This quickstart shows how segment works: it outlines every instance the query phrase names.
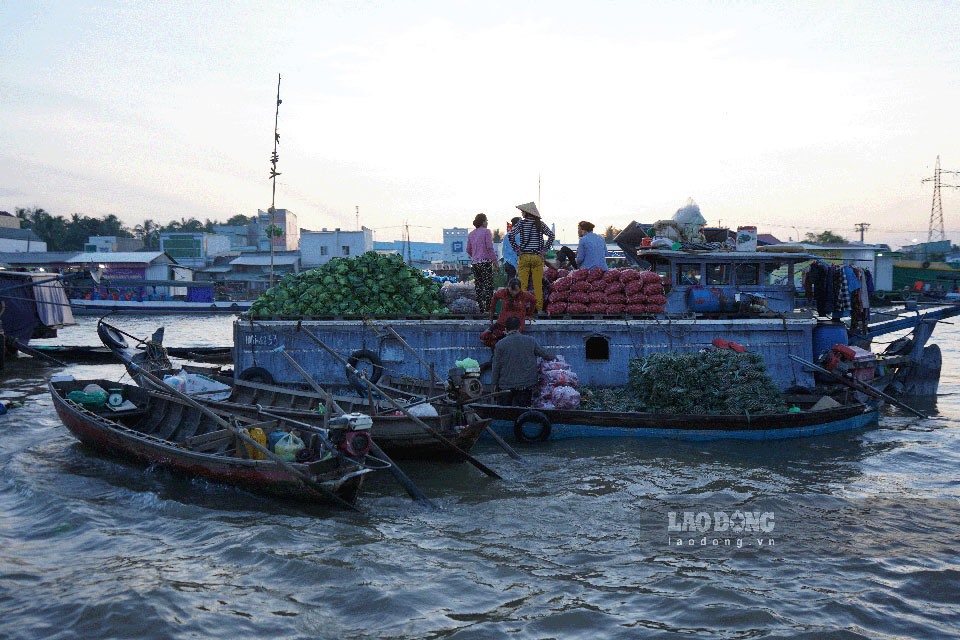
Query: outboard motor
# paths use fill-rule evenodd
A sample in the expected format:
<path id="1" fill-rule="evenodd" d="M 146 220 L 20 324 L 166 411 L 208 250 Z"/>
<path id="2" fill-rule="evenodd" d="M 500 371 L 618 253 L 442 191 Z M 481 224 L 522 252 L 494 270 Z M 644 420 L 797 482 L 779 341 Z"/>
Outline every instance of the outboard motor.
<path id="1" fill-rule="evenodd" d="M 372 442 L 369 432 L 373 423 L 372 416 L 360 413 L 350 413 L 333 418 L 329 422 L 329 437 L 331 442 L 345 455 L 356 458 L 365 456 L 369 452 Z"/>
<path id="2" fill-rule="evenodd" d="M 471 402 L 483 395 L 483 385 L 480 379 L 480 366 L 467 368 L 457 367 L 450 369 L 445 386 L 448 398 L 459 403 L 463 404 Z"/>

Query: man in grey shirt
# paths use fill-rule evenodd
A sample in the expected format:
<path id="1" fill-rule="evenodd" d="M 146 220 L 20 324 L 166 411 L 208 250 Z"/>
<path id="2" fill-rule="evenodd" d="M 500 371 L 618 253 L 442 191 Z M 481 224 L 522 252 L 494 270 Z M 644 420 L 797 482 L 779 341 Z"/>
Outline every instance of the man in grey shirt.
<path id="1" fill-rule="evenodd" d="M 494 390 L 506 392 L 501 401 L 504 406 L 530 406 L 532 398 L 532 390 L 538 381 L 537 355 L 549 361 L 554 359 L 555 355 L 541 348 L 533 337 L 520 333 L 520 318 L 511 317 L 506 320 L 506 336 L 497 342 L 494 352 L 492 368 L 492 383 Z"/>

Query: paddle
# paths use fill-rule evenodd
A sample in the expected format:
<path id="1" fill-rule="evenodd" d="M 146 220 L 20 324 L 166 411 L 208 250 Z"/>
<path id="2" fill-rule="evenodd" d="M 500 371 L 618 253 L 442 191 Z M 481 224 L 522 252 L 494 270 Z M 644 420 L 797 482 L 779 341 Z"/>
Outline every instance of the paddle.
<path id="1" fill-rule="evenodd" d="M 865 382 L 854 378 L 849 378 L 837 372 L 828 370 L 813 363 L 805 360 L 795 355 L 791 354 L 788 356 L 795 361 L 817 372 L 828 375 L 840 382 L 854 389 L 889 402 L 921 418 L 929 418 L 926 415 L 880 390 Z"/>
<path id="2" fill-rule="evenodd" d="M 394 477 L 415 501 L 421 502 L 435 508 L 437 508 L 429 499 L 379 446 L 371 439 L 371 449 L 376 455 L 380 456 L 390 464 L 390 472 Z M 313 389 L 315 393 L 325 398 L 327 409 L 324 415 L 324 424 L 327 424 L 330 406 L 340 414 L 345 412 L 333 398 L 331 394 L 319 386 L 309 374 L 291 355 L 281 348 L 277 348 L 275 351 L 281 353 L 294 368 Z M 260 410 L 258 404 L 258 411 L 264 415 L 271 415 Z M 290 420 L 291 423 L 303 425 L 302 423 Z"/>
<path id="3" fill-rule="evenodd" d="M 38 359 L 49 362 L 57 366 L 66 367 L 67 365 L 63 362 L 34 348 L 30 347 L 23 343 L 14 337 L 16 348 L 20 351 Z"/>
<path id="4" fill-rule="evenodd" d="M 433 367 L 427 364 L 423 359 L 396 331 L 392 326 L 386 325 L 386 329 L 399 341 L 401 345 L 411 352 L 414 357 L 423 365 L 429 369 L 431 374 L 431 380 L 433 384 L 438 384 Z M 522 456 L 509 445 L 499 435 L 495 433 L 489 423 L 483 427 L 485 431 L 511 458 L 518 460 L 522 460 Z"/>
<path id="5" fill-rule="evenodd" d="M 167 393 L 183 401 L 190 406 L 200 411 L 231 432 L 245 443 L 264 454 L 270 459 L 305 484 L 336 503 L 355 511 L 359 511 L 358 507 L 350 503 L 300 470 L 294 467 L 245 433 L 223 417 L 197 402 L 188 395 L 170 387 L 139 365 L 131 362 L 134 371 L 141 375 L 158 389 L 163 389 L 162 393 Z"/>
<path id="6" fill-rule="evenodd" d="M 373 382 L 366 380 L 366 384 L 378 392 L 394 405 L 397 409 L 406 415 L 445 445 L 458 453 L 474 466 L 489 476 L 502 480 L 501 476 L 468 453 L 461 449 L 423 421 L 418 417 L 412 414 L 393 398 L 387 394 Z M 350 372 L 358 376 L 363 375 L 338 353 L 328 346 L 310 330 L 298 325 L 298 330 L 302 331 L 328 353 L 345 365 Z"/>

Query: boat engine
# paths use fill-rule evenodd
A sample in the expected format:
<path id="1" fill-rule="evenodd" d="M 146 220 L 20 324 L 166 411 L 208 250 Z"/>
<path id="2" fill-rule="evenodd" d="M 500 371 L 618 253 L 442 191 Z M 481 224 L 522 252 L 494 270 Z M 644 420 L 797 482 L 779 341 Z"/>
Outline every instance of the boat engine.
<path id="1" fill-rule="evenodd" d="M 344 454 L 351 457 L 363 457 L 369 452 L 372 442 L 369 432 L 373 423 L 372 416 L 360 413 L 349 413 L 330 419 L 329 424 L 329 437 L 331 442 Z"/>
<path id="2" fill-rule="evenodd" d="M 445 386 L 446 393 L 449 399 L 462 404 L 474 401 L 483 395 L 483 385 L 480 379 L 480 367 L 471 367 L 467 369 L 460 367 L 455 367 L 449 370 L 448 377 Z"/>

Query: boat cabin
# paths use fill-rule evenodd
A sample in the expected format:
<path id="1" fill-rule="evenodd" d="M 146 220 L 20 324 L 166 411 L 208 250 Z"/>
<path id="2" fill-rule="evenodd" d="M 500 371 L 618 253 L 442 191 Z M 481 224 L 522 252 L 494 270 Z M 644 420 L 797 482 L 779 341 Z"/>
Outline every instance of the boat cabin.
<path id="1" fill-rule="evenodd" d="M 670 314 L 696 313 L 700 314 L 751 313 L 761 312 L 782 313 L 793 311 L 795 303 L 794 270 L 796 264 L 810 260 L 811 256 L 804 253 L 761 251 L 678 251 L 667 249 L 645 249 L 637 253 L 638 266 L 654 271 L 662 277 L 667 291 L 665 313 Z"/>

